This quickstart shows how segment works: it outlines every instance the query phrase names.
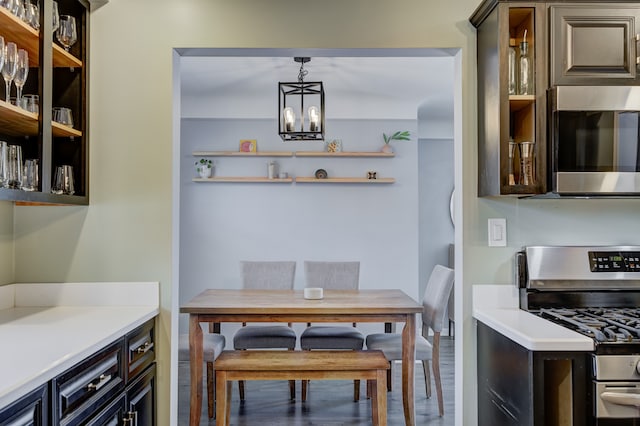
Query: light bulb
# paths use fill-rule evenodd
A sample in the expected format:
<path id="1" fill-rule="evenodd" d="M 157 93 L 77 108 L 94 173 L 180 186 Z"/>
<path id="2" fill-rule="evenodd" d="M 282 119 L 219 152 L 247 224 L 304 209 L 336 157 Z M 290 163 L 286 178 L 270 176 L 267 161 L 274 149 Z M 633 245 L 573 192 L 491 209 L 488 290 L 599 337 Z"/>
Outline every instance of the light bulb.
<path id="1" fill-rule="evenodd" d="M 295 114 L 292 108 L 290 107 L 286 107 L 283 111 L 284 124 L 285 130 L 286 132 L 290 132 L 294 131 L 295 119 Z"/>
<path id="2" fill-rule="evenodd" d="M 318 131 L 319 124 L 319 120 L 320 118 L 318 109 L 316 106 L 312 106 L 308 108 L 309 123 L 309 127 L 310 131 L 314 132 Z"/>

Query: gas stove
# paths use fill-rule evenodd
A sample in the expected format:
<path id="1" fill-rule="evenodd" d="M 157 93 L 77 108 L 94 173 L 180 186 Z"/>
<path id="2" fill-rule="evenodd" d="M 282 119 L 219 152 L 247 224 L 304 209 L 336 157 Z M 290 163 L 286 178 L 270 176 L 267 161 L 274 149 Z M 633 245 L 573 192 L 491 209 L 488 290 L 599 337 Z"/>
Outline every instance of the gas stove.
<path id="1" fill-rule="evenodd" d="M 520 308 L 593 339 L 595 350 L 589 354 L 588 385 L 581 397 L 587 400 L 590 413 L 589 425 L 640 425 L 640 246 L 577 247 L 537 246 L 526 248 L 516 256 L 516 268 L 517 282 L 520 288 Z"/>

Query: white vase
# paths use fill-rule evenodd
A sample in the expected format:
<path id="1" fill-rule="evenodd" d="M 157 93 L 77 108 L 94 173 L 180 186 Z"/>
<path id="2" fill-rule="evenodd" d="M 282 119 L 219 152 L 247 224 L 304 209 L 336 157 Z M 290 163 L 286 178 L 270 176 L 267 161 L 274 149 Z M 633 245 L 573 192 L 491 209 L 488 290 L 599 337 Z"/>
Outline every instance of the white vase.
<path id="1" fill-rule="evenodd" d="M 210 178 L 212 174 L 212 167 L 204 166 L 205 165 L 197 167 L 197 171 L 200 178 Z"/>

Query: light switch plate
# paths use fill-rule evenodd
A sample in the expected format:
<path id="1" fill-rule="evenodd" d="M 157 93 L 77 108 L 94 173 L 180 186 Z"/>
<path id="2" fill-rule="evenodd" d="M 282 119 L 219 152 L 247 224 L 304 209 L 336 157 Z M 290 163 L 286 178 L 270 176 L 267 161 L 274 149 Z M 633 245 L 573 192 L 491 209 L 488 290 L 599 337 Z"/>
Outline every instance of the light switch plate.
<path id="1" fill-rule="evenodd" d="M 488 218 L 488 246 L 493 247 L 502 247 L 506 246 L 507 241 L 506 228 L 506 218 Z"/>

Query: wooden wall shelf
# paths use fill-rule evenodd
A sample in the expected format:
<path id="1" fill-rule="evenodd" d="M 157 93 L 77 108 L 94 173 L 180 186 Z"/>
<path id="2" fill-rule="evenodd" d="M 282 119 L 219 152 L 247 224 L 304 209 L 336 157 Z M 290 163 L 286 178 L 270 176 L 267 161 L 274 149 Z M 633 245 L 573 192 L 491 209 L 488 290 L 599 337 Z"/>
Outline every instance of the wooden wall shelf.
<path id="1" fill-rule="evenodd" d="M 192 155 L 194 156 L 209 157 L 242 157 L 246 158 L 257 157 L 292 157 L 294 152 L 276 151 L 267 151 L 251 152 L 229 151 L 194 151 Z"/>
<path id="2" fill-rule="evenodd" d="M 396 155 L 394 153 L 372 152 L 334 152 L 336 153 L 321 151 L 299 151 L 294 153 L 296 157 L 360 157 L 383 158 L 393 157 Z"/>
<path id="3" fill-rule="evenodd" d="M 343 183 L 372 184 L 390 184 L 395 183 L 395 178 L 380 178 L 376 179 L 358 178 L 343 177 L 331 178 L 320 179 L 313 177 L 296 177 L 295 180 L 296 183 L 315 183 L 320 184 Z"/>
<path id="4" fill-rule="evenodd" d="M 38 116 L 34 113 L 29 112 L 4 101 L 0 101 L 0 126 L 4 133 L 14 136 L 34 136 L 38 135 Z"/>
<path id="5" fill-rule="evenodd" d="M 56 122 L 52 122 L 52 132 L 53 136 L 58 137 L 81 137 L 82 133 L 81 131 L 65 125 Z"/>
<path id="6" fill-rule="evenodd" d="M 194 178 L 192 182 L 210 182 L 214 183 L 217 182 L 240 183 L 292 183 L 294 178 L 278 178 L 270 179 L 266 177 L 213 177 L 211 178 Z"/>

